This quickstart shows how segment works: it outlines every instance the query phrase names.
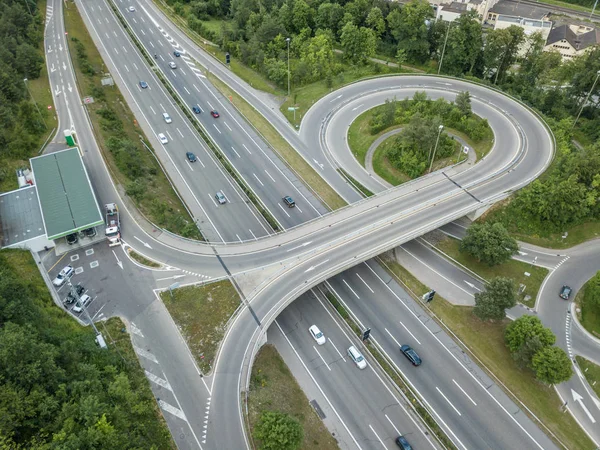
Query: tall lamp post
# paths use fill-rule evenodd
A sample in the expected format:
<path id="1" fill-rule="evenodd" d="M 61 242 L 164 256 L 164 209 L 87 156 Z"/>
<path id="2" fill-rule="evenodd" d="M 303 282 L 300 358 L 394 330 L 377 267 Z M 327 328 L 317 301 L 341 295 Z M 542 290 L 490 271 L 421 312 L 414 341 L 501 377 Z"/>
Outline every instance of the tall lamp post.
<path id="1" fill-rule="evenodd" d="M 448 22 L 448 26 L 445 38 L 442 52 L 438 69 L 438 75 L 440 74 L 444 56 L 445 52 L 445 50 L 449 34 L 450 29 L 453 23 L 454 22 Z"/>
<path id="2" fill-rule="evenodd" d="M 596 77 L 594 82 L 583 103 L 582 104 L 578 114 L 574 122 L 573 127 L 574 128 L 586 104 L 597 83 L 600 76 L 600 70 L 598 71 L 597 72 Z"/>
<path id="3" fill-rule="evenodd" d="M 436 140 L 435 146 L 433 152 L 433 154 L 431 158 L 431 161 L 428 173 L 430 173 L 431 172 L 433 163 L 435 156 L 441 133 L 444 128 L 443 124 L 438 127 L 438 134 Z"/>
<path id="4" fill-rule="evenodd" d="M 39 115 L 42 122 L 42 124 L 44 124 L 44 120 L 40 110 L 36 101 L 30 91 L 27 83 L 28 79 L 26 78 L 23 79 L 26 88 L 31 98 L 34 103 Z"/>
<path id="5" fill-rule="evenodd" d="M 287 46 L 287 53 L 288 71 L 288 98 L 290 95 L 290 38 L 286 38 Z"/>
<path id="6" fill-rule="evenodd" d="M 591 20 L 597 6 L 598 2 L 598 0 L 596 0 L 593 6 L 592 12 L 590 13 L 589 20 Z"/>

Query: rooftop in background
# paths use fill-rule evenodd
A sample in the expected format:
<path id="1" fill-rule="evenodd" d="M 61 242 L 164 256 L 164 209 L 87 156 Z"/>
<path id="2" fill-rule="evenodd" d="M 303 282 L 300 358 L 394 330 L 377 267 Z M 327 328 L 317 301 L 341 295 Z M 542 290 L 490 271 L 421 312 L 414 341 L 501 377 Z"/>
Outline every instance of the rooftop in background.
<path id="1" fill-rule="evenodd" d="M 600 30 L 589 27 L 563 24 L 552 29 L 546 41 L 546 45 L 550 45 L 565 39 L 575 50 L 582 50 L 600 43 Z"/>
<path id="2" fill-rule="evenodd" d="M 517 1 L 507 0 L 501 0 L 490 9 L 488 12 L 503 15 L 516 16 L 531 19 L 536 19 L 541 20 L 550 16 L 551 12 L 549 7 L 535 6 L 521 3 Z"/>
<path id="3" fill-rule="evenodd" d="M 103 218 L 94 194 L 78 148 L 73 148 L 30 159 L 47 236 L 50 241 L 71 233 L 102 224 Z"/>
<path id="4" fill-rule="evenodd" d="M 44 235 L 45 231 L 36 188 L 35 186 L 24 187 L 24 188 L 9 192 L 0 194 L 0 248 L 6 247 Z"/>

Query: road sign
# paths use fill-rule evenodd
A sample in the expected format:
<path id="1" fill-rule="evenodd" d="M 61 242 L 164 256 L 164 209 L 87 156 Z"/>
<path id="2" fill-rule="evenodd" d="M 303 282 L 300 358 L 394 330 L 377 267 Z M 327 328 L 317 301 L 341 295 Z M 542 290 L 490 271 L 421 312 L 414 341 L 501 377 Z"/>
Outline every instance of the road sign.
<path id="1" fill-rule="evenodd" d="M 367 340 L 370 336 L 371 329 L 369 328 L 367 328 L 363 333 L 362 341 L 363 339 L 363 341 Z"/>
<path id="2" fill-rule="evenodd" d="M 428 292 L 422 296 L 423 301 L 428 302 L 432 301 L 435 295 L 436 291 L 434 290 Z"/>
<path id="3" fill-rule="evenodd" d="M 298 109 L 298 107 L 288 107 L 288 109 L 287 107 L 288 111 L 294 111 Z"/>
<path id="4" fill-rule="evenodd" d="M 178 282 L 176 282 L 174 283 L 169 286 L 169 290 L 171 290 L 176 289 L 180 287 L 180 283 Z"/>

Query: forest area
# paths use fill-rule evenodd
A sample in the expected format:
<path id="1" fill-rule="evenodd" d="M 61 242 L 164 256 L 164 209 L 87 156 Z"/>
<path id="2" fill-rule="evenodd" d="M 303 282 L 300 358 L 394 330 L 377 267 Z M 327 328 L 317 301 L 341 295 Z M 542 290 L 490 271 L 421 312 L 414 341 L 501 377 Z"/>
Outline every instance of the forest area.
<path id="1" fill-rule="evenodd" d="M 101 349 L 95 344 L 93 330 L 81 326 L 53 303 L 47 288 L 30 253 L 19 250 L 3 250 L 0 254 L 0 449 L 13 450 L 25 449 L 34 450 L 59 449 L 166 449 L 175 448 L 144 374 L 131 347 L 128 335 L 120 332 L 121 325 L 115 324 L 111 331 L 121 343 L 112 342 L 108 349 Z"/>

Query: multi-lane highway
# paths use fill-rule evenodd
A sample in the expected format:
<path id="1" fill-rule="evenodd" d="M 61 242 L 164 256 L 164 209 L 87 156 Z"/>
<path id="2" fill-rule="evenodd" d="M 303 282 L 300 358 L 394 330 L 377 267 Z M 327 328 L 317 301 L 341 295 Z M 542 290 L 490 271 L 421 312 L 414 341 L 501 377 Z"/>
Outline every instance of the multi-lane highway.
<path id="1" fill-rule="evenodd" d="M 331 122 L 331 112 L 355 108 L 354 99 L 369 99 L 374 91 L 384 89 L 387 96 L 407 96 L 416 89 L 426 89 L 434 94 L 452 96 L 456 91 L 470 89 L 475 95 L 482 115 L 489 117 L 497 136 L 503 135 L 496 143 L 498 150 L 470 171 L 449 170 L 362 202 L 347 209 L 310 222 L 285 234 L 242 245 L 214 245 L 228 271 L 234 275 L 254 271 L 257 283 L 244 289 L 253 312 L 246 310 L 238 317 L 228 335 L 210 391 L 216 403 L 210 419 L 211 445 L 240 447 L 243 440 L 238 420 L 237 392 L 244 387 L 239 374 L 248 368 L 254 347 L 230 349 L 233 341 L 254 343 L 281 309 L 297 295 L 333 274 L 488 203 L 503 197 L 537 176 L 548 164 L 552 155 L 552 143 L 538 120 L 520 106 L 500 95 L 481 87 L 452 80 L 418 77 L 398 77 L 357 84 L 340 91 L 316 105 L 303 123 L 307 123 L 324 133 L 335 132 L 335 122 Z M 221 277 L 223 268 L 211 249 L 166 235 L 148 234 L 126 213 L 124 237 L 135 245 L 134 237 L 146 239 L 152 246 L 142 251 L 169 264 Z M 170 70 L 165 57 L 163 70 L 182 97 L 196 73 L 189 65 L 182 77 L 178 73 L 182 67 Z M 305 159 L 323 160 L 327 157 L 320 138 L 317 148 L 304 144 Z M 148 136 L 167 126 L 157 110 L 158 119 L 140 123 Z M 530 422 L 521 428 L 512 424 L 507 427 L 518 436 L 524 428 L 524 439 L 534 448 L 545 436 L 528 440 Z M 221 145 L 222 130 L 204 112 L 200 114 L 208 133 L 212 124 L 217 126 L 213 139 Z M 106 31 L 118 34 L 118 24 L 104 3 Z M 240 223 L 225 228 L 231 236 L 239 234 Z M 443 409 L 468 400 L 464 397 L 459 400 L 453 397 Z M 274 206 L 282 194 L 271 191 Z M 155 109 L 154 91 L 147 104 Z M 264 273 L 270 274 L 262 285 L 258 285 Z M 299 218 L 293 225 L 307 221 L 308 216 Z M 114 71 L 124 71 L 114 61 Z M 482 428 L 493 425 L 483 419 Z M 128 82 L 138 86 L 139 81 L 134 78 Z M 382 103 L 383 94 L 372 104 Z M 224 422 L 233 424 L 217 430 Z M 83 10 L 93 5 L 81 3 Z M 440 392 L 456 388 L 440 387 Z M 148 38 L 152 45 L 161 41 Z M 121 77 L 120 82 L 127 86 L 126 78 Z M 533 425 L 533 434 L 541 434 Z M 467 430 L 456 429 L 462 436 Z M 99 32 L 95 39 L 104 40 Z M 173 49 L 172 42 L 161 32 Z M 261 168 L 270 163 L 264 159 Z M 189 75 L 191 80 L 179 82 Z M 269 266 L 278 270 L 262 270 Z M 363 298 L 371 298 L 365 290 Z M 235 132 L 226 139 L 234 139 Z M 225 146 L 234 141 L 223 141 Z M 101 46 L 107 54 L 110 49 Z M 444 351 L 438 345 L 436 352 Z M 123 45 L 127 40 L 123 34 Z"/>

